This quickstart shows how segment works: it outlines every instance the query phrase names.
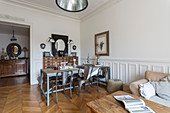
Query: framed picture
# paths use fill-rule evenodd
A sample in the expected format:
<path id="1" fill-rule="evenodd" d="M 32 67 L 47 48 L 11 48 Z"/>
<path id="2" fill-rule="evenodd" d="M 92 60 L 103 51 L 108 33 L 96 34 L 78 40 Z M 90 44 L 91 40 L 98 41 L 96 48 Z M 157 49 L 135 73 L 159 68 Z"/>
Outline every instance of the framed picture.
<path id="1" fill-rule="evenodd" d="M 50 52 L 43 52 L 43 57 L 51 57 Z"/>
<path id="2" fill-rule="evenodd" d="M 41 49 L 45 49 L 46 45 L 43 43 L 41 43 L 40 46 Z"/>
<path id="3" fill-rule="evenodd" d="M 109 31 L 105 31 L 107 32 L 103 32 L 95 35 L 95 55 L 98 56 L 109 56 Z"/>
<path id="4" fill-rule="evenodd" d="M 71 52 L 71 54 L 74 58 L 75 56 L 76 58 L 77 52 Z"/>

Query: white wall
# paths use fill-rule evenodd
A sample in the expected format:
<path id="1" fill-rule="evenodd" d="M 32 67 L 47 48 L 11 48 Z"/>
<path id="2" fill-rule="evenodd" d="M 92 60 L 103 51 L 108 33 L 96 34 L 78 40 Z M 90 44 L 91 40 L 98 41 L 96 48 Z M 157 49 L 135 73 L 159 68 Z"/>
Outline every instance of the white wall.
<path id="1" fill-rule="evenodd" d="M 0 57 L 2 54 L 1 50 L 2 52 L 2 48 L 6 49 L 3 51 L 6 52 L 6 50 L 7 46 L 11 43 L 16 43 L 20 45 L 21 47 L 22 50 L 23 48 L 24 47 L 29 48 L 28 45 L 28 41 L 29 37 L 28 36 L 16 35 L 15 36 L 17 39 L 17 41 L 15 41 L 11 42 L 10 40 L 12 36 L 12 34 L 4 34 L 0 33 Z M 22 53 L 17 57 L 24 57 L 24 52 L 20 52 Z M 28 53 L 26 53 L 26 57 L 28 57 Z"/>
<path id="2" fill-rule="evenodd" d="M 64 17 L 60 16 L 57 16 L 50 14 L 42 12 L 27 8 L 23 7 L 20 7 L 9 4 L 7 4 L 3 2 L 4 3 L 0 3 L 0 14 L 4 14 L 9 15 L 14 17 L 18 17 L 26 19 L 24 23 L 27 23 L 32 25 L 31 34 L 32 32 L 32 43 L 31 41 L 32 47 L 32 76 L 31 83 L 34 84 L 38 83 L 37 78 L 39 76 L 40 70 L 42 67 L 43 62 L 42 57 L 42 52 L 45 51 L 51 51 L 51 44 L 46 41 L 48 37 L 50 37 L 52 33 L 67 35 L 72 39 L 77 46 L 77 51 L 79 56 L 80 54 L 80 23 L 79 21 Z M 41 50 L 40 47 L 40 45 L 42 42 L 46 44 L 46 48 L 45 50 Z"/>
<path id="3" fill-rule="evenodd" d="M 133 81 L 137 79 L 141 76 L 144 77 L 144 72 L 147 70 L 164 72 L 169 73 L 170 55 L 170 43 L 169 45 L 170 39 L 170 0 L 118 0 L 120 1 L 99 12 L 95 15 L 85 19 L 81 21 L 81 50 L 82 62 L 85 62 L 85 58 L 89 52 L 90 55 L 93 59 L 95 54 L 94 51 L 94 36 L 95 34 L 109 30 L 110 32 L 110 57 L 101 57 L 101 62 L 105 65 L 111 66 L 111 70 L 112 78 L 119 78 L 121 79 L 130 78 L 123 81 L 128 82 Z M 143 70 L 142 64 L 145 66 Z M 156 68 L 153 67 L 156 66 Z"/>

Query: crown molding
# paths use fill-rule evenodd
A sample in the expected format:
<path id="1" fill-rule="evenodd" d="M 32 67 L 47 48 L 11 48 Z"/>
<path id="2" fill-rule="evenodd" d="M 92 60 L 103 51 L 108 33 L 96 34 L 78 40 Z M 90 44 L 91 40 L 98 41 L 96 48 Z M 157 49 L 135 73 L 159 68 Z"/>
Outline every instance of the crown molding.
<path id="1" fill-rule="evenodd" d="M 80 19 L 78 17 L 66 14 L 65 14 L 58 12 L 55 11 L 51 8 L 35 4 L 22 0 L 0 0 L 0 2 L 10 5 L 17 6 L 24 8 L 31 9 L 45 13 L 46 13 L 62 17 L 69 19 L 76 20 L 74 21 L 79 21 L 80 23 Z"/>
<path id="2" fill-rule="evenodd" d="M 106 9 L 109 8 L 114 5 L 120 2 L 121 1 L 123 0 L 113 0 L 112 2 L 108 2 L 106 3 L 102 6 L 98 8 L 97 8 L 93 11 L 86 15 L 81 17 L 80 20 L 80 22 L 82 22 L 98 14 L 99 13 L 100 13 Z"/>

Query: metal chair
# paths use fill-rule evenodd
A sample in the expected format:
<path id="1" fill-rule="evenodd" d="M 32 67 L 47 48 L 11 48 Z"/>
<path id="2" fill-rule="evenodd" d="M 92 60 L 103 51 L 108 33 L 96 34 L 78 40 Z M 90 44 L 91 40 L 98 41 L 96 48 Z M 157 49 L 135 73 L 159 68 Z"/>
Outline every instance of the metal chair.
<path id="1" fill-rule="evenodd" d="M 91 77 L 97 74 L 98 74 L 99 68 L 96 68 L 92 65 L 86 65 L 84 69 L 84 78 L 82 79 L 83 78 L 79 78 L 78 83 L 78 87 L 79 85 L 78 90 L 78 95 L 80 96 L 81 87 L 84 85 L 85 88 L 86 82 L 89 87 L 90 91 L 91 94 L 91 84 L 92 84 L 90 80 Z"/>
<path id="2" fill-rule="evenodd" d="M 57 91 L 58 93 L 57 89 L 58 91 L 58 86 L 64 86 L 64 88 L 61 90 L 64 90 L 64 94 L 65 93 L 65 86 L 69 85 L 69 88 L 67 89 L 70 89 L 70 98 L 72 98 L 72 90 L 73 76 L 73 72 L 72 71 L 68 71 L 66 72 L 62 72 L 60 76 L 57 75 L 60 73 L 57 73 L 56 80 L 56 86 L 55 84 L 56 88 L 56 103 L 58 103 L 58 98 Z M 71 72 L 71 75 L 68 74 Z"/>
<path id="3" fill-rule="evenodd" d="M 80 80 L 84 80 L 84 75 L 88 75 L 86 74 L 87 72 L 89 67 L 94 65 L 92 64 L 87 64 L 83 65 L 79 65 L 75 67 L 80 69 L 79 70 L 78 73 L 74 74 L 73 77 L 74 78 L 73 81 L 73 86 L 75 92 L 75 86 L 76 88 L 77 84 Z M 86 70 L 85 68 L 86 66 Z M 83 70 L 83 71 L 82 72 L 82 70 Z M 84 86 L 85 88 L 85 85 Z"/>
<path id="4" fill-rule="evenodd" d="M 89 79 L 90 81 L 91 72 L 93 67 L 90 65 L 86 65 L 84 68 L 84 77 L 82 77 L 78 78 L 78 94 L 80 97 L 80 93 L 82 85 L 84 85 L 84 89 L 85 87 L 85 83 L 88 83 L 88 85 L 90 89 L 90 94 L 91 92 L 90 83 Z"/>
<path id="5" fill-rule="evenodd" d="M 96 80 L 97 82 L 97 91 L 99 91 L 99 84 L 102 82 L 104 82 L 107 86 L 107 68 L 100 68 L 100 69 L 99 73 L 93 76 L 93 80 Z M 101 79 L 106 79 L 104 81 L 101 81 Z"/>

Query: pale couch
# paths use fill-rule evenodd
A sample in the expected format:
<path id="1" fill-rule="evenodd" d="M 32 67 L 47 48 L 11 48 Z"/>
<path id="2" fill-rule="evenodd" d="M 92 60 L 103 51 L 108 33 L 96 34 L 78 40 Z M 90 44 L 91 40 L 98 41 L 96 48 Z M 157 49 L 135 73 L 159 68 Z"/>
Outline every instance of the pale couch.
<path id="1" fill-rule="evenodd" d="M 164 78 L 168 76 L 169 76 L 169 74 L 156 72 L 146 71 L 145 75 L 145 79 L 143 79 L 130 83 L 129 87 L 132 93 L 133 94 L 139 96 L 140 96 L 139 89 L 139 84 L 147 83 L 149 81 L 159 81 Z M 153 101 L 157 103 L 159 103 L 166 106 L 170 107 L 170 101 L 168 101 L 157 96 L 154 96 L 149 99 L 149 100 Z"/>

